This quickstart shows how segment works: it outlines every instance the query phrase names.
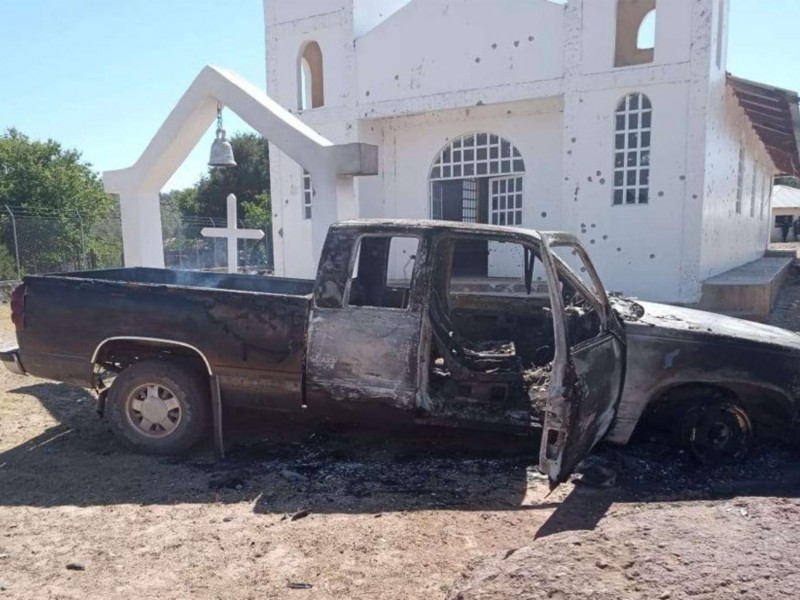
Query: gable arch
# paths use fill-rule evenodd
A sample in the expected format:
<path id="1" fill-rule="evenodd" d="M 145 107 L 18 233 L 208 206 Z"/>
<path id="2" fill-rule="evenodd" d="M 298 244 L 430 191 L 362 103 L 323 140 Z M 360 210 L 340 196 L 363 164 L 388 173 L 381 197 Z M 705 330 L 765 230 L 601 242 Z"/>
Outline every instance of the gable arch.
<path id="1" fill-rule="evenodd" d="M 312 40 L 304 43 L 300 49 L 297 62 L 298 110 L 305 110 L 317 108 L 324 106 L 324 74 L 322 50 L 318 42 Z"/>
<path id="2" fill-rule="evenodd" d="M 288 111 L 261 89 L 232 72 L 208 66 L 199 73 L 135 163 L 127 168 L 102 172 L 104 190 L 120 196 L 124 253 L 126 266 L 164 267 L 164 259 L 159 192 L 184 161 L 214 121 L 219 103 L 234 112 L 288 156 L 309 171 L 314 178 L 319 198 L 312 225 L 314 254 L 319 257 L 329 225 L 338 219 L 339 178 L 378 174 L 378 147 L 363 143 L 334 144 Z"/>

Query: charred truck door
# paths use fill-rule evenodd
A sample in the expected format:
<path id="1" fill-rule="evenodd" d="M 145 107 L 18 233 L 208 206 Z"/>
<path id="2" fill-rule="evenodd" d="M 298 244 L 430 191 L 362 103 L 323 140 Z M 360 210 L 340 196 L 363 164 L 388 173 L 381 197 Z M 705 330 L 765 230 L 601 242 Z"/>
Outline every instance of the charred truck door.
<path id="1" fill-rule="evenodd" d="M 605 435 L 614 419 L 624 380 L 625 356 L 624 329 L 610 306 L 606 293 L 586 253 L 576 238 L 566 234 L 542 234 L 542 257 L 546 268 L 552 305 L 556 348 L 540 453 L 540 467 L 554 485 L 564 482 L 588 453 Z"/>
<path id="2" fill-rule="evenodd" d="M 363 411 L 383 406 L 412 412 L 416 404 L 422 307 L 417 264 L 425 264 L 422 255 L 425 245 L 422 238 L 400 231 L 370 229 L 361 233 L 353 227 L 331 228 L 324 250 L 310 317 L 306 374 L 308 407 L 331 399 L 337 407 L 349 403 L 373 403 L 372 407 L 360 404 Z"/>

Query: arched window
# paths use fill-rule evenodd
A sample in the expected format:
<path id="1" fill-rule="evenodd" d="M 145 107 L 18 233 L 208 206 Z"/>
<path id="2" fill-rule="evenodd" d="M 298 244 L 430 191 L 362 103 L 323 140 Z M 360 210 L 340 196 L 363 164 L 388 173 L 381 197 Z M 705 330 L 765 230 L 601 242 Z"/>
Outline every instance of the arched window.
<path id="1" fill-rule="evenodd" d="M 614 67 L 620 67 L 651 63 L 654 59 L 656 35 L 656 0 L 617 0 L 616 41 Z"/>
<path id="2" fill-rule="evenodd" d="M 633 93 L 620 100 L 615 115 L 615 159 L 613 205 L 647 204 L 649 200 L 650 160 L 652 111 L 652 106 L 648 97 L 641 93 Z"/>
<path id="3" fill-rule="evenodd" d="M 303 110 L 324 106 L 324 91 L 323 60 L 320 45 L 313 41 L 305 44 L 301 51 L 298 62 L 298 109 Z"/>
<path id="4" fill-rule="evenodd" d="M 521 153 L 511 142 L 495 134 L 483 133 L 474 133 L 455 138 L 438 153 L 431 168 L 429 177 L 430 183 L 431 215 L 433 219 L 488 223 L 502 225 L 521 225 L 523 221 L 523 189 L 525 166 Z"/>

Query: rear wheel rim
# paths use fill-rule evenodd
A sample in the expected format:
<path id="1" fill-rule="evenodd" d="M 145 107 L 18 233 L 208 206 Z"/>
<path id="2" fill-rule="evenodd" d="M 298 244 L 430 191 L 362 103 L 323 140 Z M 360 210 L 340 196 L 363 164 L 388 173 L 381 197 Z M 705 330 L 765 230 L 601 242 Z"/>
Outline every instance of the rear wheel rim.
<path id="1" fill-rule="evenodd" d="M 692 424 L 689 431 L 689 444 L 694 455 L 705 463 L 713 463 L 742 458 L 747 452 L 751 444 L 753 433 L 752 423 L 745 411 L 735 405 L 716 405 L 697 410 L 692 416 Z"/>
<path id="2" fill-rule="evenodd" d="M 127 397 L 125 411 L 128 422 L 138 434 L 151 438 L 165 438 L 174 433 L 182 421 L 184 414 L 183 408 L 174 391 L 162 384 L 154 383 L 146 383 L 135 388 Z"/>

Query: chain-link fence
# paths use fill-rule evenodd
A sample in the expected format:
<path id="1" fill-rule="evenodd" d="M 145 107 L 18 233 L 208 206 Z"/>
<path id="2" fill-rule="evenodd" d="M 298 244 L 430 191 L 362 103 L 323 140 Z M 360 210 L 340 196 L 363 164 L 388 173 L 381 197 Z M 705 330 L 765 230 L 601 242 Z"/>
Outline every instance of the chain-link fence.
<path id="1" fill-rule="evenodd" d="M 89 218 L 79 213 L 60 212 L 28 209 L 3 204 L 0 208 L 0 280 L 18 279 L 25 275 L 78 270 L 122 267 L 124 263 L 120 213 L 114 209 L 102 217 Z M 200 232 L 205 227 L 227 227 L 226 219 L 205 217 L 186 217 L 163 215 L 162 224 L 163 229 L 165 264 L 167 268 L 198 270 L 227 270 L 227 239 L 203 237 Z M 240 272 L 257 273 L 271 272 L 273 261 L 270 224 L 260 226 L 249 223 L 249 227 L 263 230 L 266 236 L 260 240 L 238 240 L 238 264 Z M 240 222 L 237 226 L 244 227 L 246 223 Z"/>

